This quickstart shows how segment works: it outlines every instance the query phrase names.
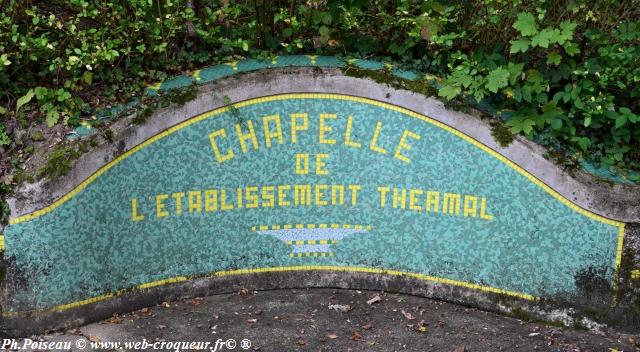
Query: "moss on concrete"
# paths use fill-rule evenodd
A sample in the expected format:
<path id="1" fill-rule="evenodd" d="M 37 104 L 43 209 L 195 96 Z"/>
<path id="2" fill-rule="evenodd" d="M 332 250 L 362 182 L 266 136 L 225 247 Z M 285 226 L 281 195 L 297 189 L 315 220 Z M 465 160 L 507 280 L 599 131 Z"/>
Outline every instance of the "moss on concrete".
<path id="1" fill-rule="evenodd" d="M 357 78 L 365 78 L 370 79 L 378 83 L 384 84 L 397 89 L 409 90 L 427 97 L 433 96 L 437 96 L 437 89 L 425 79 L 408 80 L 394 75 L 389 69 L 373 70 L 362 69 L 358 67 L 349 65 L 341 69 L 344 75 Z"/>
<path id="2" fill-rule="evenodd" d="M 63 176 L 67 175 L 76 160 L 83 154 L 79 147 L 75 145 L 57 145 L 49 155 L 46 163 L 38 171 L 37 175 L 38 179 L 43 179 L 56 180 Z"/>
<path id="3" fill-rule="evenodd" d="M 509 127 L 503 122 L 499 120 L 496 120 L 491 123 L 491 134 L 495 141 L 503 148 L 508 147 L 514 140 L 514 136 Z"/>
<path id="4" fill-rule="evenodd" d="M 30 183 L 34 182 L 34 177 L 25 170 L 17 170 L 13 175 L 13 183 L 19 185 L 26 182 Z"/>

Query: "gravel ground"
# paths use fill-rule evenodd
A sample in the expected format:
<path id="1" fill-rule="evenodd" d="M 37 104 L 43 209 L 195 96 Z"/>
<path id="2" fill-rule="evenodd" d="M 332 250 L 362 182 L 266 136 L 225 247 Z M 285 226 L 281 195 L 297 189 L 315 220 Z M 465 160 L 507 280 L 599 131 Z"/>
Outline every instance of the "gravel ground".
<path id="1" fill-rule="evenodd" d="M 218 351 L 229 351 L 231 343 L 222 348 L 221 343 L 233 338 L 236 351 L 425 351 L 640 351 L 640 336 L 597 334 L 593 332 L 526 322 L 513 318 L 447 303 L 418 297 L 369 291 L 321 289 L 246 292 L 198 298 L 177 302 L 168 302 L 65 332 L 31 338 L 48 342 L 69 342 L 71 346 L 61 346 L 63 350 L 91 350 L 91 343 L 104 344 L 102 350 L 177 350 L 166 343 L 182 341 L 210 343 L 205 350 L 213 352 L 218 339 Z M 108 343 L 140 342 L 140 346 L 115 346 Z"/>

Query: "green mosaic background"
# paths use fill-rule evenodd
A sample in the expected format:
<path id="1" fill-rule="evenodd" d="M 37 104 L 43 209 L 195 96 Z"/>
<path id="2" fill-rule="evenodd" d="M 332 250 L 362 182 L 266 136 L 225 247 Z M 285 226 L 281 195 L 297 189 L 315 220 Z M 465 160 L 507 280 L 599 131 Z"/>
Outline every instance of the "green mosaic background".
<path id="1" fill-rule="evenodd" d="M 407 271 L 539 296 L 575 290 L 574 275 L 589 267 L 605 269 L 608 280 L 613 280 L 618 228 L 583 216 L 556 199 L 509 166 L 452 133 L 408 115 L 368 103 L 345 100 L 316 98 L 277 100 L 257 103 L 199 121 L 151 144 L 118 163 L 57 209 L 33 220 L 9 226 L 5 229 L 6 259 L 10 264 L 7 281 L 13 285 L 8 293 L 10 299 L 5 311 L 11 312 L 44 309 L 175 276 L 211 273 L 224 270 L 307 265 L 352 266 Z M 242 209 L 216 213 L 188 214 L 158 219 L 151 215 L 155 202 L 148 196 L 199 189 L 310 183 L 314 184 L 361 184 L 357 207 L 341 206 Z M 493 221 L 380 207 L 377 189 L 381 185 L 477 195 L 488 198 L 488 212 L 495 216 Z M 291 246 L 277 238 L 252 231 L 254 225 L 295 224 L 363 224 L 372 230 L 349 236 L 331 246 L 333 257 L 290 257 Z M 413 160 L 410 164 L 366 149 L 377 121 L 384 123 L 379 143 L 391 150 L 405 129 L 421 135 L 420 141 L 411 141 L 412 150 L 403 152 Z M 327 153 L 328 176 L 294 174 L 294 168 L 295 153 Z M 254 122 L 261 149 L 243 155 L 232 137 L 235 123 Z M 262 116 L 275 114 L 282 116 L 284 144 L 266 148 L 263 142 Z M 237 157 L 223 163 L 215 161 L 208 134 L 224 127 L 228 136 L 220 142 L 221 149 L 233 148 Z M 309 131 L 300 133 L 296 144 L 290 144 L 290 113 L 309 113 Z M 335 145 L 318 144 L 319 114 L 336 113 L 338 118 L 329 122 L 333 129 L 327 136 L 338 141 Z M 354 116 L 353 137 L 364 145 L 359 149 L 344 147 L 344 127 L 348 115 Z M 144 222 L 131 221 L 131 197 L 140 200 L 139 211 L 147 216 Z"/>
<path id="2" fill-rule="evenodd" d="M 247 59 L 211 66 L 195 71 L 191 76 L 185 75 L 173 77 L 148 88 L 143 95 L 150 96 L 156 96 L 159 91 L 169 91 L 175 89 L 185 88 L 194 85 L 201 85 L 236 74 L 241 73 L 273 68 L 300 67 L 343 68 L 349 65 L 368 70 L 375 70 L 388 69 L 391 74 L 401 78 L 410 80 L 425 79 L 434 87 L 438 87 L 437 77 L 427 73 L 404 70 L 391 62 L 382 62 L 364 59 L 329 56 L 303 55 L 287 55 L 283 56 L 277 56 L 270 60 Z M 83 138 L 94 134 L 97 130 L 91 126 L 93 122 L 99 124 L 107 120 L 118 118 L 132 109 L 140 105 L 140 99 L 135 98 L 127 103 L 95 112 L 96 119 L 85 123 L 66 136 L 69 139 Z M 586 171 L 598 177 L 620 183 L 635 184 L 628 177 L 603 166 L 590 163 L 580 158 L 580 165 Z M 467 103 L 493 115 L 507 117 L 513 112 L 506 110 L 499 111 L 484 101 L 479 103 L 472 97 L 466 97 Z"/>

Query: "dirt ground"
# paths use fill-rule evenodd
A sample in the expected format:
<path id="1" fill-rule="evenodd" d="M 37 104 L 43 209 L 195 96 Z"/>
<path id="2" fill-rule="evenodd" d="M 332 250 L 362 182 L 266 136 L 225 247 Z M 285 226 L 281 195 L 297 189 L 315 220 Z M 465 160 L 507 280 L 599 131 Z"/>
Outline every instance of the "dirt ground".
<path id="1" fill-rule="evenodd" d="M 323 289 L 244 292 L 165 303 L 65 332 L 31 338 L 35 340 L 54 342 L 69 342 L 73 351 L 92 350 L 112 350 L 188 350 L 187 344 L 177 348 L 166 344 L 173 342 L 208 342 L 207 351 L 338 351 L 529 351 L 640 351 L 640 335 L 605 335 L 592 332 L 523 321 L 513 318 L 447 303 L 418 297 L 369 291 Z M 122 345 L 126 342 L 140 342 L 139 347 Z"/>

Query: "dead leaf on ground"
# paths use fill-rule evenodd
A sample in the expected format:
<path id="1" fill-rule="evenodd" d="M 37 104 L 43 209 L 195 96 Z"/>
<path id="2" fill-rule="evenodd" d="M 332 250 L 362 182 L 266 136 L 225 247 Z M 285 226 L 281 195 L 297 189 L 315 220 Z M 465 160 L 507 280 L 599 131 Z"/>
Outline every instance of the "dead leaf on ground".
<path id="1" fill-rule="evenodd" d="M 418 324 L 416 328 L 416 332 L 417 331 L 421 333 L 426 333 L 427 330 L 425 321 L 423 320 L 421 320 Z"/>
<path id="2" fill-rule="evenodd" d="M 367 323 L 361 327 L 365 330 L 369 330 L 372 329 L 372 325 L 368 323 Z"/>
<path id="3" fill-rule="evenodd" d="M 410 320 L 414 320 L 415 318 L 410 312 L 406 312 L 403 308 L 401 311 L 401 312 L 404 316 L 406 319 Z"/>
<path id="4" fill-rule="evenodd" d="M 332 334 L 325 335 L 330 339 L 337 339 L 338 337 L 335 333 L 330 333 Z"/>
<path id="5" fill-rule="evenodd" d="M 195 307 L 200 305 L 204 303 L 204 298 L 202 298 L 198 297 L 193 299 L 188 302 L 190 305 Z"/>
<path id="6" fill-rule="evenodd" d="M 301 346 L 302 346 L 306 345 L 306 341 L 302 339 L 298 339 L 296 343 Z"/>
<path id="7" fill-rule="evenodd" d="M 123 323 L 123 318 L 116 314 L 110 318 L 106 320 L 106 323 L 115 324 L 119 324 Z"/>
<path id="8" fill-rule="evenodd" d="M 469 351 L 467 349 L 467 344 L 464 344 L 463 342 L 463 344 L 457 347 L 456 348 L 456 349 L 452 351 L 455 352 L 465 352 Z"/>
<path id="9" fill-rule="evenodd" d="M 357 341 L 361 341 L 363 338 L 362 334 L 358 331 L 355 331 L 350 338 L 352 340 Z"/>
<path id="10" fill-rule="evenodd" d="M 463 344 L 455 348 L 453 352 L 466 352 L 468 351 L 466 345 L 467 344 Z"/>
<path id="11" fill-rule="evenodd" d="M 345 313 L 346 312 L 350 311 L 352 309 L 350 305 L 331 304 L 331 305 L 328 306 L 329 309 Z"/>
<path id="12" fill-rule="evenodd" d="M 366 303 L 369 305 L 373 305 L 373 304 L 381 301 L 382 300 L 380 296 L 378 295 L 375 296 L 367 301 Z"/>
<path id="13" fill-rule="evenodd" d="M 100 341 L 100 340 L 97 336 L 91 335 L 90 337 L 89 335 L 89 340 L 92 342 L 96 343 Z"/>

